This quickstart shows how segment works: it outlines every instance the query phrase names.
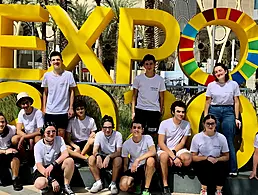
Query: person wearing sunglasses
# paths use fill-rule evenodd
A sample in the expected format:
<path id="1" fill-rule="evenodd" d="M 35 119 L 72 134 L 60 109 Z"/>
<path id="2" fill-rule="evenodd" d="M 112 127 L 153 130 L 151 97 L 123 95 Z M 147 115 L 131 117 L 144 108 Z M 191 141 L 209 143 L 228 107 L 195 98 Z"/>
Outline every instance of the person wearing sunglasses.
<path id="1" fill-rule="evenodd" d="M 149 195 L 151 194 L 149 190 L 150 185 L 153 175 L 155 171 L 155 162 L 156 150 L 154 142 L 150 135 L 142 135 L 144 131 L 143 126 L 141 123 L 142 122 L 134 121 L 133 120 L 131 128 L 132 137 L 124 142 L 122 150 L 123 163 L 124 169 L 124 173 L 120 180 L 120 190 L 125 191 L 131 190 L 134 185 L 135 189 L 135 193 L 138 194 L 142 193 L 142 195 Z M 145 179 L 144 189 L 141 193 L 141 183 Z"/>
<path id="2" fill-rule="evenodd" d="M 190 151 L 184 148 L 186 142 L 189 136 L 191 136 L 191 130 L 190 123 L 185 120 L 186 105 L 181 101 L 175 101 L 171 106 L 171 113 L 173 117 L 168 119 L 161 122 L 158 133 L 158 145 L 157 152 L 161 168 L 163 185 L 163 195 L 171 195 L 170 189 L 168 186 L 168 165 L 172 167 L 173 170 L 178 171 L 184 172 L 185 169 L 191 164 L 192 158 Z"/>
<path id="3" fill-rule="evenodd" d="M 16 126 L 17 130 L 17 134 L 13 139 L 13 143 L 15 146 L 16 144 L 18 149 L 24 152 L 25 147 L 28 146 L 29 150 L 32 151 L 35 143 L 36 143 L 41 139 L 41 135 L 40 130 L 43 127 L 44 123 L 44 119 L 43 114 L 40 109 L 35 108 L 32 106 L 33 102 L 33 99 L 26 92 L 22 92 L 17 95 L 17 100 L 16 105 L 21 109 L 18 115 L 18 121 Z"/>
<path id="4" fill-rule="evenodd" d="M 53 122 L 46 122 L 41 131 L 43 138 L 35 144 L 34 151 L 35 163 L 33 176 L 34 180 L 34 186 L 38 189 L 43 191 L 41 192 L 45 192 L 52 188 L 53 192 L 57 193 L 63 191 L 64 194 L 71 195 L 76 194 L 71 190 L 70 186 L 70 182 L 74 172 L 74 163 L 73 159 L 69 157 L 68 151 L 64 141 L 62 137 L 57 135 L 57 128 Z"/>
<path id="5" fill-rule="evenodd" d="M 90 170 L 96 182 L 93 185 L 90 190 L 91 193 L 95 193 L 103 189 L 103 184 L 100 177 L 100 170 L 112 170 L 112 180 L 108 188 L 111 192 L 111 194 L 118 194 L 118 189 L 116 183 L 122 167 L 122 160 L 121 156 L 122 144 L 122 134 L 119 132 L 114 130 L 114 124 L 112 116 L 105 115 L 102 119 L 102 131 L 96 133 L 93 150 L 93 155 L 90 156 L 88 160 L 89 164 Z"/>
<path id="6" fill-rule="evenodd" d="M 94 119 L 86 115 L 86 102 L 80 99 L 76 99 L 73 105 L 74 110 L 75 114 L 75 117 L 69 120 L 69 122 L 68 126 L 66 130 L 66 141 L 68 144 L 68 150 L 70 155 L 75 158 L 75 162 L 76 167 L 81 167 L 81 165 L 85 165 L 89 156 L 84 155 L 92 153 L 93 146 L 95 138 L 95 133 L 97 129 Z"/>
<path id="7" fill-rule="evenodd" d="M 216 190 L 215 195 L 222 195 L 222 189 L 229 171 L 228 172 L 229 149 L 226 138 L 223 134 L 216 132 L 216 120 L 215 116 L 211 115 L 206 115 L 203 120 L 204 130 L 193 137 L 191 144 L 190 150 L 193 156 L 193 167 L 196 174 L 201 184 L 201 190 L 200 195 L 207 195 L 207 186 L 216 186 Z"/>

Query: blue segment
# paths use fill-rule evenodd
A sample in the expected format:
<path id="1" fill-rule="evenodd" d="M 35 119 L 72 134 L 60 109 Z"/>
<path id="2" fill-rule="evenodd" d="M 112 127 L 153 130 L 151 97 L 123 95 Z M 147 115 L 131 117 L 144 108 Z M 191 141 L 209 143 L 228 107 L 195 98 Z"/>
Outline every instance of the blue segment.
<path id="1" fill-rule="evenodd" d="M 238 83 L 239 85 L 244 83 L 246 81 L 244 77 L 238 72 L 237 72 L 233 74 L 232 75 L 232 79 Z"/>
<path id="2" fill-rule="evenodd" d="M 248 53 L 248 55 L 247 60 L 251 62 L 256 65 L 258 65 L 258 54 L 254 53 Z"/>
<path id="3" fill-rule="evenodd" d="M 198 31 L 189 24 L 187 24 L 184 29 L 183 31 L 183 35 L 185 35 L 190 37 L 195 38 L 198 32 Z"/>

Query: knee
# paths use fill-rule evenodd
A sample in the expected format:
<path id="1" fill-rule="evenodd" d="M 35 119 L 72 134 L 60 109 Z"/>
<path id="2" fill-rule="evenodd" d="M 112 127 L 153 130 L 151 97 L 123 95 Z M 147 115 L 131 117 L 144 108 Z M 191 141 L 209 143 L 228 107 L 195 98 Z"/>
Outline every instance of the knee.
<path id="1" fill-rule="evenodd" d="M 152 157 L 150 157 L 148 158 L 146 163 L 147 167 L 153 167 L 154 169 L 155 165 L 155 159 Z"/>
<path id="2" fill-rule="evenodd" d="M 122 165 L 122 158 L 120 157 L 116 157 L 113 161 L 113 166 L 116 167 L 121 167 Z"/>
<path id="3" fill-rule="evenodd" d="M 21 136 L 20 135 L 16 135 L 12 137 L 11 141 L 13 145 L 17 145 L 19 143 Z"/>
<path id="4" fill-rule="evenodd" d="M 128 177 L 127 176 L 123 176 L 120 181 L 119 186 L 120 190 L 125 192 L 128 191 L 129 186 L 128 183 Z"/>
<path id="5" fill-rule="evenodd" d="M 162 153 L 161 153 L 159 158 L 161 163 L 167 163 L 169 158 L 169 157 L 168 153 L 164 152 Z"/>
<path id="6" fill-rule="evenodd" d="M 89 166 L 94 166 L 96 163 L 96 157 L 93 155 L 92 154 L 89 158 L 88 163 L 89 161 Z"/>
<path id="7" fill-rule="evenodd" d="M 41 178 L 37 178 L 34 184 L 35 187 L 40 190 L 45 188 L 46 186 L 47 188 L 48 183 L 46 178 L 40 177 Z"/>
<path id="8" fill-rule="evenodd" d="M 65 159 L 63 163 L 68 166 L 73 166 L 74 164 L 74 160 L 70 157 L 69 157 Z"/>

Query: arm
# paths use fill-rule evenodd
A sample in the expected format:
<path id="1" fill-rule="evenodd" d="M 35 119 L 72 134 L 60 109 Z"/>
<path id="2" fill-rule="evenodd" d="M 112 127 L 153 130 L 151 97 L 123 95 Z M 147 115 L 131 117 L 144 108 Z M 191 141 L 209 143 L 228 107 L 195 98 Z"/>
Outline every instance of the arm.
<path id="1" fill-rule="evenodd" d="M 124 157 L 123 160 L 123 170 L 124 172 L 128 170 L 129 158 L 128 157 Z"/>
<path id="2" fill-rule="evenodd" d="M 159 134 L 158 137 L 158 144 L 161 150 L 162 150 L 168 153 L 168 154 L 173 160 L 175 157 L 175 156 L 173 152 L 166 146 L 164 142 L 165 140 L 165 135 L 161 134 Z"/>
<path id="3" fill-rule="evenodd" d="M 48 94 L 48 88 L 46 87 L 44 87 L 44 89 L 42 101 L 42 112 L 45 113 L 46 111 L 46 105 Z"/>
<path id="4" fill-rule="evenodd" d="M 239 100 L 239 96 L 235 96 L 234 99 L 234 105 L 235 115 L 236 119 L 239 119 L 239 109 L 240 105 Z"/>
<path id="5" fill-rule="evenodd" d="M 146 159 L 150 157 L 154 157 L 156 154 L 156 152 L 155 145 L 149 147 L 149 151 L 144 154 L 141 156 L 136 159 L 139 161 L 139 162 Z"/>
<path id="6" fill-rule="evenodd" d="M 99 149 L 99 145 L 94 145 L 93 150 L 93 154 L 96 158 L 96 156 L 98 153 Z"/>
<path id="7" fill-rule="evenodd" d="M 204 112 L 204 117 L 208 115 L 208 113 L 211 101 L 211 97 L 207 97 L 206 95 L 205 107 Z"/>
<path id="8" fill-rule="evenodd" d="M 228 161 L 229 159 L 229 152 L 224 152 L 226 153 L 222 153 L 222 154 L 218 159 L 217 157 L 217 161 Z"/>
<path id="9" fill-rule="evenodd" d="M 207 160 L 208 157 L 206 156 L 198 156 L 198 153 L 196 152 L 192 152 L 193 160 L 195 162 L 197 162 Z"/>
<path id="10" fill-rule="evenodd" d="M 22 123 L 17 123 L 16 127 L 17 129 L 17 135 L 23 136 L 27 135 L 22 131 Z"/>
<path id="11" fill-rule="evenodd" d="M 111 159 L 121 156 L 121 152 L 122 148 L 118 148 L 116 149 L 118 150 L 113 153 L 108 155 Z"/>
<path id="12" fill-rule="evenodd" d="M 159 97 L 160 109 L 161 115 L 163 112 L 164 107 L 163 109 L 164 103 L 164 91 L 160 92 L 159 93 Z"/>
<path id="13" fill-rule="evenodd" d="M 80 147 L 76 145 L 71 139 L 71 133 L 70 132 L 66 132 L 66 137 L 65 135 L 66 141 L 67 143 L 74 148 Z"/>
<path id="14" fill-rule="evenodd" d="M 70 95 L 70 100 L 69 109 L 73 109 L 74 97 L 74 87 L 70 87 L 69 89 Z"/>
<path id="15" fill-rule="evenodd" d="M 58 159 L 57 159 L 54 161 L 58 163 L 56 164 L 61 164 L 65 159 L 69 157 L 69 154 L 67 149 L 62 152 L 61 153 L 61 154 Z"/>
<path id="16" fill-rule="evenodd" d="M 134 118 L 135 112 L 135 108 L 137 100 L 138 93 L 138 89 L 135 89 L 134 87 L 133 92 L 132 105 L 131 110 L 132 108 L 132 118 Z"/>
<path id="17" fill-rule="evenodd" d="M 46 176 L 45 173 L 45 169 L 41 162 L 37 163 L 36 162 L 36 167 L 39 172 L 43 175 Z"/>
<path id="18" fill-rule="evenodd" d="M 176 152 L 183 148 L 187 140 L 188 136 L 184 136 L 181 140 L 176 146 L 175 148 Z"/>

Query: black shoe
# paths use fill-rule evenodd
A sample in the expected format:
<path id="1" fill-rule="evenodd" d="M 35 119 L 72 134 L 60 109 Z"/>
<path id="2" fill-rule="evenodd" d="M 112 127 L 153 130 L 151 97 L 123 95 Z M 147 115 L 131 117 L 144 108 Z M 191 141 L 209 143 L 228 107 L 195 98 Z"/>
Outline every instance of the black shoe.
<path id="1" fill-rule="evenodd" d="M 73 164 L 75 165 L 75 167 L 79 169 L 80 167 L 81 169 L 81 165 L 82 164 L 78 163 Z"/>
<path id="2" fill-rule="evenodd" d="M 13 181 L 13 189 L 16 191 L 21 191 L 23 189 L 23 185 L 21 183 L 19 178 L 17 176 Z"/>
<path id="3" fill-rule="evenodd" d="M 171 188 L 167 187 L 165 189 L 164 187 L 163 194 L 164 195 L 171 195 L 170 189 Z"/>
<path id="4" fill-rule="evenodd" d="M 75 193 L 71 190 L 70 185 L 65 185 L 63 191 L 64 194 L 69 195 L 75 195 Z"/>

